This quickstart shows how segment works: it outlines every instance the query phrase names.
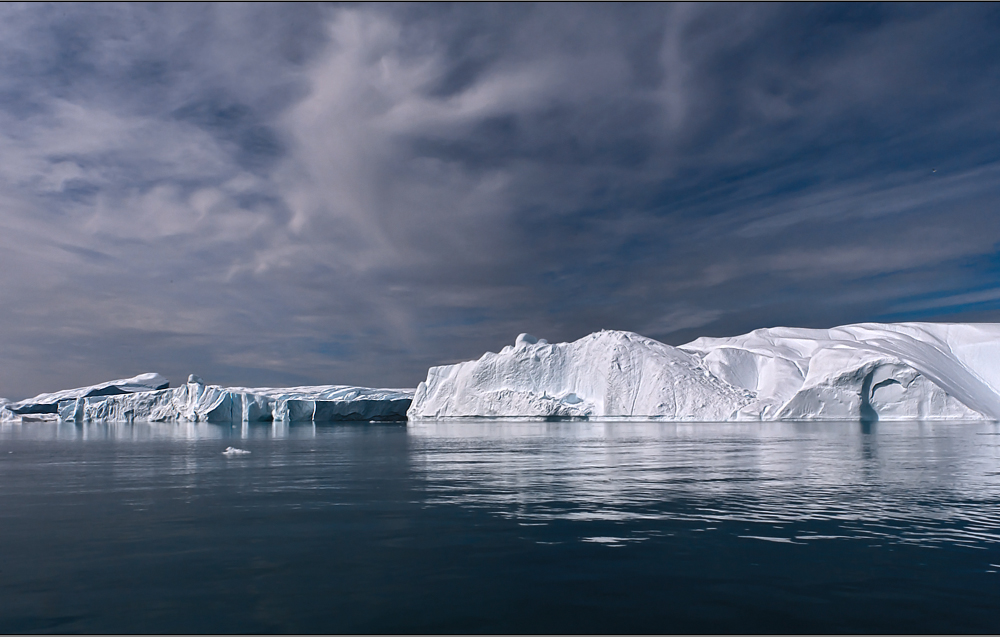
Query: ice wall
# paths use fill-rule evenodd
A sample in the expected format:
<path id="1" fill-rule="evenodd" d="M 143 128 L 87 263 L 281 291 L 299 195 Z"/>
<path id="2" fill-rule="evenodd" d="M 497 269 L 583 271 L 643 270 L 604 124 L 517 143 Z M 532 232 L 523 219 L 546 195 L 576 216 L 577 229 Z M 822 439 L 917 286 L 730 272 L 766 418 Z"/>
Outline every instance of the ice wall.
<path id="1" fill-rule="evenodd" d="M 412 399 L 412 390 L 375 389 L 344 386 L 326 386 L 283 388 L 227 388 L 195 382 L 190 382 L 179 388 L 102 398 L 83 398 L 61 404 L 60 420 L 124 422 L 140 419 L 154 421 L 206 421 L 210 422 L 247 421 L 350 421 L 403 420 Z"/>
<path id="2" fill-rule="evenodd" d="M 10 420 L 29 415 L 53 415 L 59 412 L 59 403 L 86 397 L 102 397 L 165 389 L 170 385 L 166 378 L 156 373 L 146 373 L 130 378 L 113 380 L 91 386 L 43 394 L 17 402 L 12 402 L 0 398 L 0 419 Z"/>
<path id="3" fill-rule="evenodd" d="M 318 386 L 283 388 L 247 388 L 206 385 L 195 375 L 185 384 L 172 390 L 159 375 L 143 375 L 162 379 L 162 386 L 154 389 L 136 384 L 126 385 L 130 392 L 102 393 L 93 390 L 110 384 L 44 395 L 46 410 L 35 409 L 29 400 L 14 404 L 26 408 L 18 413 L 1 404 L 5 420 L 22 420 L 26 418 L 47 418 L 79 422 L 93 421 L 116 422 L 130 422 L 136 420 L 163 421 L 208 421 L 212 422 L 247 421 L 349 421 L 404 420 L 414 391 L 403 389 L 377 389 L 346 386 Z"/>
<path id="4" fill-rule="evenodd" d="M 427 380 L 419 385 L 408 414 L 411 419 L 478 417 L 522 417 L 655 418 L 667 420 L 938 419 L 1000 419 L 1000 324 L 869 323 L 826 329 L 770 328 L 731 338 L 702 338 L 676 348 L 629 332 L 603 331 L 570 343 L 550 344 L 522 335 L 516 345 L 473 361 L 429 369 Z"/>

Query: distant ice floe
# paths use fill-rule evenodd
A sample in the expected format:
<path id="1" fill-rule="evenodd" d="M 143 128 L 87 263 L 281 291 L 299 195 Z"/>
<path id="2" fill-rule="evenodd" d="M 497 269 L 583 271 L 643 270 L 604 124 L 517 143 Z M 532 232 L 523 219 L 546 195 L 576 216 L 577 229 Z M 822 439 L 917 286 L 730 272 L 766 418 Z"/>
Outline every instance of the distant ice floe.
<path id="1" fill-rule="evenodd" d="M 144 374 L 136 377 L 89 387 L 43 395 L 15 403 L 0 404 L 0 418 L 6 421 L 23 421 L 27 419 L 47 419 L 65 421 L 131 422 L 135 420 L 162 421 L 252 422 L 281 421 L 356 421 L 403 420 L 412 399 L 413 389 L 377 389 L 335 385 L 282 388 L 247 388 L 206 385 L 199 377 L 192 375 L 184 385 L 171 389 L 165 379 L 157 374 Z"/>
<path id="2" fill-rule="evenodd" d="M 498 353 L 487 352 L 479 360 L 432 368 L 418 387 L 407 416 L 412 420 L 481 417 L 506 418 L 605 418 L 710 421 L 747 420 L 881 420 L 1000 419 L 1000 324 L 867 323 L 827 329 L 769 328 L 730 338 L 701 338 L 676 348 L 628 331 L 602 331 L 569 343 L 550 344 L 525 334 Z"/>

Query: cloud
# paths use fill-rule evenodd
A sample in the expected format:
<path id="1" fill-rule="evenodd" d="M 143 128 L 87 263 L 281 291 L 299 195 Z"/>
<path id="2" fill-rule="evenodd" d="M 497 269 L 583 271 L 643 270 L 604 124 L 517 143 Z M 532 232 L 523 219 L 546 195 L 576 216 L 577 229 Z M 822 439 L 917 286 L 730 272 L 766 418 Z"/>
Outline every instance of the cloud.
<path id="1" fill-rule="evenodd" d="M 177 381 L 193 371 L 210 381 L 245 385 L 327 383 L 413 386 L 431 365 L 497 350 L 524 330 L 552 340 L 572 339 L 601 328 L 632 329 L 678 343 L 706 332 L 735 333 L 774 324 L 827 325 L 885 317 L 960 318 L 950 300 L 1000 285 L 993 256 L 1000 234 L 996 213 L 998 46 L 991 35 L 996 11 L 980 6 L 543 5 L 499 5 L 194 5 L 8 6 L 0 27 L 0 227 L 0 394 L 10 398 L 154 369 Z"/>
<path id="2" fill-rule="evenodd" d="M 641 331 L 644 334 L 659 336 L 669 335 L 685 329 L 700 328 L 714 322 L 724 314 L 721 310 L 709 310 L 694 308 L 685 308 L 674 310 L 643 327 Z"/>

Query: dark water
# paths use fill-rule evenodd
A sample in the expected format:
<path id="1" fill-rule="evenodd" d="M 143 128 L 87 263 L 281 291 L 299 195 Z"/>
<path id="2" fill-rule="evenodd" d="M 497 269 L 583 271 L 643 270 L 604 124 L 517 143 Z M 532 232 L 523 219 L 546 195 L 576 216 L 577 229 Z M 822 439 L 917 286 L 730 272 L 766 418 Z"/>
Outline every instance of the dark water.
<path id="1" fill-rule="evenodd" d="M 999 632 L 1000 621 L 1000 428 L 997 424 L 861 423 L 792 424 L 480 423 L 418 425 L 240 426 L 151 424 L 117 425 L 7 424 L 0 433 L 0 632 Z M 253 452 L 242 457 L 221 454 L 230 444 Z"/>

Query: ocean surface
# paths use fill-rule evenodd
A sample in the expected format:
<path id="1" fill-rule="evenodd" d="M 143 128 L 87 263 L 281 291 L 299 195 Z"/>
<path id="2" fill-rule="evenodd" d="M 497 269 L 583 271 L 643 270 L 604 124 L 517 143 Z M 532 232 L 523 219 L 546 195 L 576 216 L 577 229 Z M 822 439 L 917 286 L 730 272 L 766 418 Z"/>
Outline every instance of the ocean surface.
<path id="1" fill-rule="evenodd" d="M 481 633 L 866 632 L 938 633 L 1000 632 L 1000 425 L 993 423 L 640 423 L 479 421 L 427 424 L 232 425 L 135 423 L 130 425 L 33 423 L 0 427 L 0 632 L 200 633 L 459 632 Z M 228 446 L 251 452 L 226 456 Z"/>

